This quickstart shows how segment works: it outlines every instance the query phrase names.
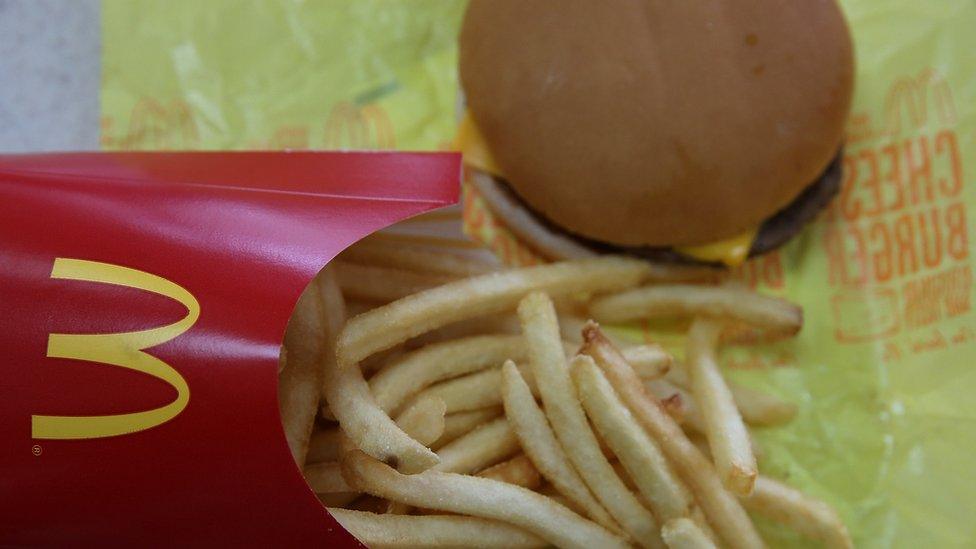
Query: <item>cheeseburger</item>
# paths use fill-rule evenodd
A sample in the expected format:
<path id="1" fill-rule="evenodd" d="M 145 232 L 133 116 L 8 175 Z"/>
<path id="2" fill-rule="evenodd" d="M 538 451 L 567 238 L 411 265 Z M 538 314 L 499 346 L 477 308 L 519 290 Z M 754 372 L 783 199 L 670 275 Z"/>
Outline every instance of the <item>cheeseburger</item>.
<path id="1" fill-rule="evenodd" d="M 781 246 L 815 216 L 840 189 L 842 135 L 851 100 L 853 81 L 852 41 L 842 13 L 834 0 L 794 2 L 742 1 L 565 0 L 558 2 L 506 0 L 471 0 L 460 33 L 460 77 L 467 108 L 457 137 L 468 167 L 466 176 L 501 222 L 532 247 L 552 259 L 574 258 L 601 253 L 625 253 L 657 262 L 733 265 Z"/>

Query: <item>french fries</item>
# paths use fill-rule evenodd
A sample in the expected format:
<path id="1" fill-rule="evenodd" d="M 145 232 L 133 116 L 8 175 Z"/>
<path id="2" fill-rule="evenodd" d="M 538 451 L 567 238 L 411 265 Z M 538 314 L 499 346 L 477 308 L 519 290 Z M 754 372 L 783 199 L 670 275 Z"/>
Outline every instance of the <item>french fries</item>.
<path id="1" fill-rule="evenodd" d="M 304 471 L 304 475 L 307 482 L 314 492 L 321 494 L 342 493 L 355 493 L 355 490 L 349 486 L 343 478 L 341 472 L 341 468 L 338 462 L 325 462 L 311 465 L 306 467 Z"/>
<path id="2" fill-rule="evenodd" d="M 485 469 L 477 473 L 477 476 L 500 481 L 532 489 L 538 488 L 542 483 L 542 477 L 529 458 L 524 454 L 520 454 L 515 457 L 508 460 Z"/>
<path id="3" fill-rule="evenodd" d="M 341 431 L 337 428 L 314 431 L 311 436 L 308 450 L 306 458 L 306 463 L 315 463 L 331 461 L 336 461 L 338 458 L 339 439 L 342 435 Z"/>
<path id="4" fill-rule="evenodd" d="M 444 434 L 446 405 L 442 400 L 431 397 L 416 400 L 395 418 L 397 426 L 422 445 L 429 446 Z"/>
<path id="5" fill-rule="evenodd" d="M 733 398 L 740 413 L 745 421 L 751 425 L 762 426 L 779 425 L 790 421 L 797 415 L 797 408 L 796 404 L 785 401 L 773 395 L 744 386 L 732 383 L 728 383 Z"/>
<path id="6" fill-rule="evenodd" d="M 412 473 L 423 471 L 437 464 L 439 460 L 434 452 L 409 436 L 377 405 L 357 364 L 342 369 L 330 353 L 324 360 L 324 393 L 330 409 L 349 438 L 353 439 L 357 447 L 368 452 L 376 458 L 396 464 L 401 471 Z M 339 331 L 344 324 L 344 304 L 341 292 L 330 270 L 326 269 L 323 273 L 322 294 L 327 307 L 325 317 L 326 333 L 333 337 L 341 337 Z"/>
<path id="7" fill-rule="evenodd" d="M 505 411 L 511 425 L 520 440 L 523 449 L 543 476 L 550 482 L 557 491 L 565 496 L 572 506 L 596 522 L 613 531 L 620 529 L 604 508 L 597 502 L 584 482 L 572 465 L 564 450 L 557 440 L 543 412 L 536 403 L 535 399 L 514 363 L 510 361 L 503 366 L 503 380 L 502 389 Z"/>
<path id="8" fill-rule="evenodd" d="M 443 446 L 480 425 L 499 416 L 503 413 L 500 407 L 490 407 L 471 411 L 448 414 L 445 418 L 445 425 L 444 432 L 440 438 L 431 446 L 436 449 Z"/>
<path id="9" fill-rule="evenodd" d="M 663 521 L 690 516 L 694 504 L 688 489 L 672 470 L 657 444 L 641 428 L 591 358 L 587 356 L 574 361 L 572 375 L 584 407 L 596 430 L 600 433 L 637 487 L 639 491 L 650 504 L 655 516 Z"/>
<path id="10" fill-rule="evenodd" d="M 678 425 L 663 408 L 657 399 L 647 394 L 636 374 L 623 357 L 600 332 L 599 327 L 592 323 L 584 331 L 584 346 L 581 352 L 592 357 L 643 428 L 656 440 L 671 463 L 695 495 L 710 525 L 728 546 L 736 548 L 763 548 L 764 544 L 751 521 L 739 502 L 723 485 L 713 466 L 686 436 Z"/>
<path id="11" fill-rule="evenodd" d="M 788 422 L 794 418 L 797 412 L 797 406 L 770 394 L 729 381 L 727 383 L 737 407 L 745 421 L 751 425 L 764 426 L 778 425 Z M 690 388 L 691 384 L 687 374 L 685 365 L 675 362 L 665 375 L 668 380 L 685 389 Z"/>
<path id="12" fill-rule="evenodd" d="M 404 475 L 360 451 L 344 454 L 342 462 L 343 475 L 351 485 L 362 491 L 406 504 L 500 521 L 520 527 L 557 546 L 582 549 L 603 548 L 627 548 L 624 541 L 598 525 L 587 520 L 546 497 L 521 487 L 489 479 L 453 473 L 429 471 L 413 475 Z"/>
<path id="13" fill-rule="evenodd" d="M 489 549 L 531 549 L 543 547 L 547 544 L 541 539 L 523 530 L 501 522 L 471 517 L 453 516 L 409 516 L 393 514 L 380 514 L 335 508 L 328 510 L 342 526 L 371 549 L 391 549 L 407 547 L 441 548 L 466 547 Z"/>
<path id="14" fill-rule="evenodd" d="M 835 510 L 828 505 L 780 482 L 760 475 L 756 480 L 752 494 L 741 500 L 747 509 L 790 527 L 809 538 L 823 542 L 824 546 L 830 549 L 845 549 L 854 547 L 852 541 L 844 524 L 838 516 Z"/>
<path id="15" fill-rule="evenodd" d="M 387 268 L 457 277 L 468 277 L 498 270 L 502 267 L 498 262 L 463 254 L 431 249 L 430 247 L 396 243 L 375 239 L 362 242 L 345 250 L 340 257 L 344 262 Z"/>
<path id="16" fill-rule="evenodd" d="M 590 304 L 589 313 L 599 322 L 625 322 L 640 319 L 682 316 L 687 317 L 703 316 L 736 319 L 754 326 L 779 333 L 791 335 L 799 331 L 803 323 L 802 311 L 799 307 L 785 300 L 761 295 L 739 286 L 707 286 L 673 284 L 642 287 L 596 299 Z"/>
<path id="17" fill-rule="evenodd" d="M 501 395 L 499 391 L 501 380 L 500 368 L 489 368 L 432 385 L 420 393 L 417 397 L 436 397 L 445 401 L 448 413 L 474 410 L 501 404 Z M 625 356 L 635 356 L 641 366 L 636 368 L 640 374 L 644 374 L 652 379 L 662 375 L 662 365 L 670 360 L 670 356 L 662 351 L 658 352 L 657 347 L 640 345 L 623 350 Z M 519 368 L 534 395 L 538 395 L 537 386 L 530 368 Z M 513 360 L 519 360 L 524 356 L 524 352 L 513 352 L 510 357 Z"/>
<path id="18" fill-rule="evenodd" d="M 706 434 L 716 468 L 725 486 L 738 495 L 748 495 L 751 491 L 758 472 L 748 432 L 717 364 L 715 353 L 721 326 L 713 321 L 699 318 L 693 324 L 689 333 L 687 353 L 688 361 L 687 367 L 694 394 L 700 406 Z"/>
<path id="19" fill-rule="evenodd" d="M 568 264 L 553 264 L 489 274 L 457 281 L 409 296 L 390 304 L 369 311 L 350 320 L 339 336 L 337 356 L 340 368 L 347 368 L 376 352 L 381 351 L 408 339 L 460 320 L 502 311 L 513 308 L 524 295 L 533 291 L 544 291 L 557 295 L 575 292 L 604 292 L 624 289 L 634 286 L 647 276 L 649 268 L 645 262 L 617 257 L 607 257 Z"/>
<path id="20" fill-rule="evenodd" d="M 672 356 L 662 349 L 659 345 L 646 344 L 634 346 L 625 347 L 621 350 L 624 356 L 641 378 L 647 380 L 660 378 L 667 374 L 671 367 L 673 360 Z"/>
<path id="21" fill-rule="evenodd" d="M 502 376 L 500 368 L 490 368 L 481 371 L 437 384 L 432 386 L 420 393 L 417 397 L 434 397 L 442 399 L 446 403 L 448 413 L 476 410 L 501 404 L 501 397 L 500 388 Z"/>
<path id="22" fill-rule="evenodd" d="M 370 389 L 379 406 L 388 413 L 394 412 L 410 397 L 433 383 L 502 364 L 507 359 L 520 360 L 525 354 L 524 340 L 521 336 L 487 335 L 462 338 L 428 345 L 398 358 L 387 365 L 369 380 Z"/>
<path id="23" fill-rule="evenodd" d="M 691 520 L 686 518 L 678 518 L 667 521 L 662 528 L 662 536 L 669 549 L 717 549 L 715 544 L 702 529 Z"/>
<path id="24" fill-rule="evenodd" d="M 518 313 L 529 349 L 531 367 L 537 380 L 546 379 L 539 387 L 546 415 L 560 444 L 586 484 L 615 520 L 639 545 L 646 547 L 663 547 L 657 522 L 651 513 L 643 507 L 618 477 L 602 452 L 586 418 L 572 382 L 563 351 L 554 307 L 547 295 L 540 293 L 531 293 L 518 304 Z"/>
<path id="25" fill-rule="evenodd" d="M 280 412 L 285 435 L 295 462 L 300 465 L 305 462 L 310 437 L 316 412 L 321 395 L 322 376 L 318 365 L 322 357 L 325 344 L 322 335 L 323 316 L 319 286 L 313 282 L 302 293 L 296 305 L 295 310 L 286 330 L 284 345 L 285 351 L 281 354 L 283 366 L 279 374 L 278 392 Z"/>
<path id="26" fill-rule="evenodd" d="M 337 261 L 333 263 L 338 282 L 344 294 L 354 299 L 385 303 L 440 285 L 455 279 L 455 277 L 436 274 L 422 273 L 382 267 L 369 266 Z"/>
<path id="27" fill-rule="evenodd" d="M 305 335 L 287 340 L 280 355 L 283 424 L 310 427 L 318 399 L 293 388 L 295 366 L 316 351 L 321 358 L 305 371 L 321 378 L 322 418 L 338 420 L 338 427 L 323 426 L 309 436 L 293 428 L 288 438 L 309 485 L 348 529 L 365 542 L 378 547 L 601 547 L 758 548 L 764 546 L 744 508 L 769 517 L 831 547 L 851 547 L 851 540 L 836 512 L 824 503 L 758 474 L 751 436 L 744 425 L 777 425 L 795 416 L 797 406 L 761 392 L 723 380 L 714 350 L 731 326 L 747 324 L 770 333 L 792 333 L 803 323 L 798 309 L 784 301 L 760 296 L 740 285 L 708 286 L 681 284 L 636 288 L 637 284 L 663 275 L 642 262 L 612 257 L 483 274 L 462 280 L 444 281 L 497 267 L 470 262 L 457 251 L 446 252 L 408 241 L 409 253 L 392 253 L 401 246 L 372 238 L 317 277 L 310 290 L 319 311 L 300 303 L 293 322 Z M 593 322 L 575 316 L 585 309 L 604 319 L 639 319 L 667 316 L 693 316 L 683 365 L 655 344 L 615 347 Z M 335 274 L 345 268 L 354 275 L 369 272 L 392 284 L 364 292 L 366 276 L 344 281 L 345 294 L 372 301 L 402 296 L 386 306 L 360 305 L 360 316 L 347 322 L 343 292 Z"/>
<path id="28" fill-rule="evenodd" d="M 438 450 L 440 461 L 432 470 L 459 473 L 471 473 L 495 464 L 517 453 L 520 448 L 517 438 L 505 418 L 499 418 L 477 428 Z"/>

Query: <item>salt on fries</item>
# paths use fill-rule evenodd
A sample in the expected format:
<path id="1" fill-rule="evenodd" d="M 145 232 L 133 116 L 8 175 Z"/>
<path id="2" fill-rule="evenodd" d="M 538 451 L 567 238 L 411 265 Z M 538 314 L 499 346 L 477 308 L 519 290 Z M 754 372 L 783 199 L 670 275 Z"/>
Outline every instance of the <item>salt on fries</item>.
<path id="1" fill-rule="evenodd" d="M 524 450 L 540 473 L 577 509 L 593 520 L 616 532 L 618 527 L 608 513 L 595 499 L 563 450 L 543 413 L 515 364 L 509 361 L 503 366 L 503 380 L 502 389 L 505 412 L 522 445 Z"/>
<path id="2" fill-rule="evenodd" d="M 533 491 L 514 485 L 485 478 L 437 471 L 428 471 L 412 475 L 404 475 L 361 452 L 355 451 L 342 456 L 343 474 L 350 483 L 361 491 L 409 505 L 497 520 L 520 527 L 550 543 L 562 547 L 582 549 L 628 547 L 624 541 L 598 525 L 581 517 L 565 507 Z"/>
<path id="3" fill-rule="evenodd" d="M 693 323 L 689 333 L 686 354 L 688 358 L 687 366 L 693 392 L 699 405 L 708 441 L 716 468 L 726 487 L 738 495 L 750 495 L 757 473 L 757 463 L 751 447 L 750 439 L 744 423 L 718 367 L 716 356 L 716 349 L 721 326 L 715 322 L 700 318 Z"/>
<path id="4" fill-rule="evenodd" d="M 657 399 L 647 393 L 641 384 L 640 379 L 622 356 L 602 334 L 596 325 L 590 325 L 584 334 L 585 343 L 582 352 L 591 356 L 641 425 L 661 446 L 662 450 L 694 494 L 710 525 L 729 547 L 746 549 L 765 547 L 750 519 L 734 495 L 725 489 L 712 464 L 687 437 Z"/>
<path id="5" fill-rule="evenodd" d="M 459 376 L 501 364 L 508 359 L 520 360 L 525 354 L 524 338 L 514 335 L 485 335 L 464 338 L 428 345 L 391 362 L 368 381 L 370 389 L 380 407 L 387 412 L 393 412 L 412 395 L 441 380 Z"/>
<path id="6" fill-rule="evenodd" d="M 308 483 L 341 523 L 359 539 L 375 547 L 601 547 L 758 548 L 764 545 L 744 509 L 756 512 L 833 547 L 851 547 L 850 537 L 835 511 L 822 502 L 757 473 L 748 425 L 781 424 L 796 415 L 796 406 L 774 396 L 724 381 L 714 352 L 730 327 L 746 325 L 778 334 L 794 333 L 803 324 L 799 308 L 782 300 L 760 296 L 743 287 L 686 284 L 688 271 L 674 271 L 628 259 L 608 257 L 497 272 L 498 265 L 464 257 L 469 251 L 440 249 L 434 244 L 371 239 L 352 248 L 318 276 L 295 311 L 281 356 L 282 417 L 288 441 Z M 685 363 L 674 362 L 661 346 L 610 341 L 595 324 L 578 315 L 581 310 L 612 322 L 671 316 L 693 318 Z M 361 314 L 347 322 L 343 294 L 374 303 L 400 298 L 384 305 L 355 304 Z M 321 376 L 324 404 L 301 388 L 314 387 Z M 324 422 L 309 436 L 307 430 L 318 407 Z"/>
<path id="7" fill-rule="evenodd" d="M 811 538 L 823 542 L 825 547 L 832 549 L 845 549 L 853 547 L 852 543 L 846 528 L 834 509 L 825 503 L 773 479 L 759 476 L 756 480 L 752 494 L 742 500 L 747 509 L 786 525 Z"/>
<path id="8" fill-rule="evenodd" d="M 520 448 L 517 438 L 505 418 L 499 418 L 479 427 L 438 450 L 440 461 L 432 470 L 460 473 L 470 473 L 483 469 L 517 453 Z"/>
<path id="9" fill-rule="evenodd" d="M 542 477 L 529 458 L 525 454 L 521 454 L 513 458 L 483 470 L 477 474 L 477 476 L 500 481 L 532 489 L 538 488 L 542 483 Z"/>
<path id="10" fill-rule="evenodd" d="M 294 459 L 298 463 L 304 463 L 315 417 L 315 409 L 320 398 L 322 375 L 319 365 L 323 355 L 325 344 L 322 331 L 323 323 L 322 301 L 318 285 L 310 284 L 299 298 L 285 334 L 284 350 L 281 355 L 278 392 L 281 417 L 285 435 Z"/>
<path id="11" fill-rule="evenodd" d="M 453 516 L 415 516 L 392 514 L 381 514 L 336 508 L 329 508 L 330 512 L 341 525 L 371 549 L 388 549 L 406 547 L 459 547 L 468 546 L 486 549 L 533 549 L 547 546 L 543 540 L 523 530 L 501 522 L 471 517 Z"/>
<path id="12" fill-rule="evenodd" d="M 430 397 L 416 400 L 398 415 L 395 422 L 400 429 L 425 446 L 430 446 L 443 435 L 445 427 L 446 404 L 438 398 Z"/>
<path id="13" fill-rule="evenodd" d="M 688 489 L 672 470 L 659 447 L 636 422 L 631 413 L 617 396 L 612 387 L 590 357 L 586 356 L 574 362 L 572 374 L 583 405 L 596 430 L 600 433 L 612 451 L 616 455 L 641 494 L 648 502 L 657 517 L 664 521 L 672 519 L 690 516 L 694 504 Z"/>
<path id="14" fill-rule="evenodd" d="M 432 448 L 438 449 L 478 426 L 501 415 L 503 413 L 500 407 L 490 407 L 471 411 L 448 414 L 445 418 L 445 427 L 443 435 L 433 444 Z"/>
<path id="15" fill-rule="evenodd" d="M 662 536 L 669 549 L 717 549 L 715 544 L 701 528 L 688 518 L 678 518 L 667 521 L 662 528 Z"/>
<path id="16" fill-rule="evenodd" d="M 342 261 L 355 264 L 424 273 L 457 277 L 466 277 L 499 270 L 502 266 L 497 262 L 483 257 L 474 259 L 470 254 L 448 252 L 441 250 L 434 250 L 427 246 L 401 244 L 375 239 L 368 239 L 344 251 L 340 257 Z"/>
<path id="17" fill-rule="evenodd" d="M 573 293 L 614 291 L 634 286 L 647 276 L 649 269 L 646 263 L 636 260 L 612 257 L 570 263 L 553 264 L 489 274 L 454 282 L 406 297 L 388 305 L 369 311 L 350 320 L 340 335 L 337 354 L 340 368 L 349 368 L 370 355 L 413 337 L 457 321 L 514 308 L 524 295 L 533 291 L 544 291 L 554 295 Z"/>
<path id="18" fill-rule="evenodd" d="M 539 388 L 546 415 L 560 444 L 586 484 L 619 525 L 640 545 L 646 547 L 663 547 L 657 522 L 649 510 L 642 506 L 616 474 L 604 455 L 589 425 L 573 384 L 562 347 L 554 306 L 544 293 L 531 293 L 519 303 L 518 312 L 529 349 L 531 368 L 537 380 L 545 380 Z"/>
<path id="19" fill-rule="evenodd" d="M 395 463 L 403 472 L 418 472 L 430 468 L 439 461 L 435 453 L 408 435 L 377 405 L 357 363 L 342 369 L 332 353 L 326 353 L 323 363 L 324 375 L 324 395 L 329 406 L 347 436 L 354 439 L 357 446 L 377 458 Z M 344 300 L 331 270 L 327 267 L 321 274 L 323 303 L 326 307 L 326 334 L 338 340 L 344 321 Z"/>
<path id="20" fill-rule="evenodd" d="M 589 311 L 595 320 L 608 323 L 650 318 L 710 316 L 736 320 L 777 333 L 792 335 L 798 332 L 802 326 L 802 309 L 788 301 L 759 294 L 738 286 L 705 286 L 682 284 L 673 284 L 644 287 L 597 299 L 591 303 Z"/>
<path id="21" fill-rule="evenodd" d="M 343 293 L 353 299 L 385 303 L 452 281 L 454 277 L 443 275 L 420 273 L 395 269 L 362 265 L 337 261 L 332 265 L 336 272 L 336 276 Z"/>

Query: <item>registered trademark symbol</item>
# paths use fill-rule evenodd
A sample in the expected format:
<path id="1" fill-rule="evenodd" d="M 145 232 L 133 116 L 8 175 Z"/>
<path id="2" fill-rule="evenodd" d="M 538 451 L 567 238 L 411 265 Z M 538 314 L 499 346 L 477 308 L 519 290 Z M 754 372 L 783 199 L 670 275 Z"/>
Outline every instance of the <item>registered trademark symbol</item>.
<path id="1" fill-rule="evenodd" d="M 39 445 L 33 445 L 31 449 L 33 455 L 36 456 L 40 456 L 42 453 L 42 447 Z"/>

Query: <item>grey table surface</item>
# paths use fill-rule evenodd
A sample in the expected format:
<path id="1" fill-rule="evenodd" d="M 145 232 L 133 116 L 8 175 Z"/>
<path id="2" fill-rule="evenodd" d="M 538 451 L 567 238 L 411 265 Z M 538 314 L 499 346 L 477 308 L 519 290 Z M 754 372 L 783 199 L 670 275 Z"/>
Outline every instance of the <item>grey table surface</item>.
<path id="1" fill-rule="evenodd" d="M 0 0 L 0 152 L 13 152 L 98 149 L 99 132 L 100 26 L 100 0 Z"/>

